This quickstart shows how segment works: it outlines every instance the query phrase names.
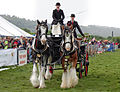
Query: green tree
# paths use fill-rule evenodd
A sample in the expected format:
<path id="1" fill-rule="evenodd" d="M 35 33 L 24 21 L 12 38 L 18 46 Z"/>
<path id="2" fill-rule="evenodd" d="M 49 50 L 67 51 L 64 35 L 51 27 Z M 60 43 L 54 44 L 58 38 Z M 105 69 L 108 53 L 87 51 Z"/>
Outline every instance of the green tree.
<path id="1" fill-rule="evenodd" d="M 26 28 L 20 28 L 23 30 L 28 33 L 30 33 L 30 30 Z"/>
<path id="2" fill-rule="evenodd" d="M 23 30 L 28 33 L 32 35 L 36 34 L 34 33 L 32 33 L 29 29 L 25 28 L 20 28 Z"/>

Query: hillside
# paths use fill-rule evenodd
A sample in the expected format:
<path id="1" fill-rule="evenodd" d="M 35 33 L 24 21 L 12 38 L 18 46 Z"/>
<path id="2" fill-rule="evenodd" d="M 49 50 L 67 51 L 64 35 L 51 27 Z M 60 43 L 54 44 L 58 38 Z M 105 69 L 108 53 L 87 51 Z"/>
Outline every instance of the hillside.
<path id="1" fill-rule="evenodd" d="M 14 16 L 4 15 L 0 15 L 7 20 L 20 28 L 26 28 L 30 30 L 32 32 L 36 31 L 35 30 L 36 22 L 31 20 L 26 20 L 25 18 L 21 18 Z"/>
<path id="2" fill-rule="evenodd" d="M 112 30 L 114 34 L 114 36 L 120 36 L 120 28 L 108 27 L 102 26 L 90 25 L 88 26 L 83 26 L 81 27 L 85 33 L 89 33 L 93 35 L 97 35 L 105 37 L 112 36 Z"/>
<path id="3" fill-rule="evenodd" d="M 84 33 L 89 33 L 93 35 L 99 35 L 97 36 L 107 37 L 112 35 L 112 30 L 114 32 L 114 36 L 120 36 L 120 28 L 108 27 L 102 26 L 90 25 L 88 26 L 81 26 L 82 29 Z M 15 16 L 3 15 L 1 15 L 1 16 L 10 22 L 21 28 L 26 28 L 30 30 L 32 31 L 30 32 L 34 32 L 35 31 L 36 21 L 29 20 L 23 19 L 25 18 L 20 18 Z M 48 24 L 48 25 L 50 29 L 50 24 Z"/>

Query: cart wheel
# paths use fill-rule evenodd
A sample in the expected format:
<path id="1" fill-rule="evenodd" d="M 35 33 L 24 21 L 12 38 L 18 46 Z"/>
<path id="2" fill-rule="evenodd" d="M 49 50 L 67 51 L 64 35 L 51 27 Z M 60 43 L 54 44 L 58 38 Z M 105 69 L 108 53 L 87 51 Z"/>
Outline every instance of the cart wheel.
<path id="1" fill-rule="evenodd" d="M 79 69 L 80 67 L 79 72 L 79 78 L 82 78 L 82 62 L 80 62 L 80 66 Z"/>
<path id="2" fill-rule="evenodd" d="M 88 74 L 88 64 L 89 66 L 88 57 L 88 51 L 86 54 L 86 58 L 85 71 L 85 76 L 89 75 Z"/>
<path id="3" fill-rule="evenodd" d="M 85 70 L 85 76 L 89 75 L 88 74 L 88 65 L 86 65 Z"/>

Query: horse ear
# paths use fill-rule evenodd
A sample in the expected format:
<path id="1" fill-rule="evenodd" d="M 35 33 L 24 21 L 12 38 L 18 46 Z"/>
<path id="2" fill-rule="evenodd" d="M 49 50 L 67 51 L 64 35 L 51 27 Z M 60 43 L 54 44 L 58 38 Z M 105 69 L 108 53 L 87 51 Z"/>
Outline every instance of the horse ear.
<path id="1" fill-rule="evenodd" d="M 45 23 L 47 23 L 47 19 L 46 18 Z"/>
<path id="2" fill-rule="evenodd" d="M 38 22 L 36 23 L 41 24 L 39 20 L 36 21 Z"/>

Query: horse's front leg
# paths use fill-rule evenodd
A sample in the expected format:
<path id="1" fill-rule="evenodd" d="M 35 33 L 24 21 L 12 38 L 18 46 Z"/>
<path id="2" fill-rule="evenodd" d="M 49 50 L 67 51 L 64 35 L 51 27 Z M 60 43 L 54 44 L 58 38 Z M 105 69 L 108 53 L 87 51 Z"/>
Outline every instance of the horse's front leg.
<path id="1" fill-rule="evenodd" d="M 43 58 L 43 62 L 42 59 L 39 64 L 39 88 L 45 88 L 46 87 L 45 82 L 44 76 L 45 74 L 45 70 L 44 61 L 43 63 L 44 59 Z"/>
<path id="2" fill-rule="evenodd" d="M 35 88 L 39 87 L 39 81 L 37 77 L 38 77 L 37 68 L 37 63 L 35 61 L 33 64 L 33 69 L 32 74 L 30 78 L 30 80 L 32 84 Z"/>
<path id="3" fill-rule="evenodd" d="M 72 66 L 70 70 L 70 85 L 71 87 L 75 87 L 78 83 L 78 78 L 76 72 L 76 66 L 78 57 L 77 56 L 77 50 L 74 55 L 74 59 L 72 61 Z"/>
<path id="4" fill-rule="evenodd" d="M 52 75 L 53 72 L 51 71 L 53 71 L 51 66 L 49 65 L 52 61 L 52 56 L 49 56 L 48 61 L 47 65 L 48 63 L 46 72 L 45 77 L 47 80 L 51 79 Z"/>
<path id="5" fill-rule="evenodd" d="M 45 88 L 46 87 L 45 82 L 44 76 L 45 74 L 45 67 L 43 66 L 41 67 L 40 78 L 40 84 L 39 88 Z"/>
<path id="6" fill-rule="evenodd" d="M 69 81 L 70 83 L 69 78 L 69 69 L 67 65 L 66 63 L 65 65 L 66 61 L 65 63 L 65 58 L 63 58 L 62 61 L 62 66 L 64 70 L 62 77 L 61 89 L 62 88 L 70 88 L 70 84 Z"/>

